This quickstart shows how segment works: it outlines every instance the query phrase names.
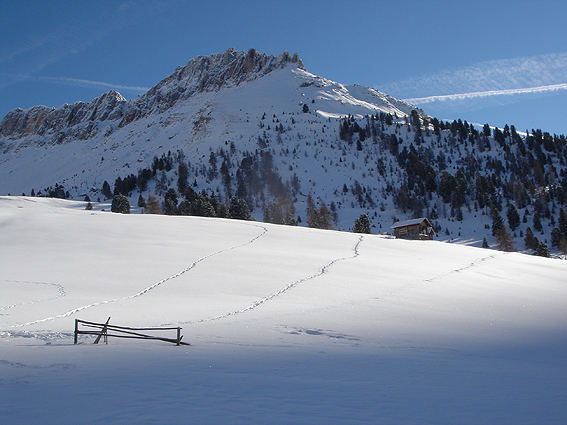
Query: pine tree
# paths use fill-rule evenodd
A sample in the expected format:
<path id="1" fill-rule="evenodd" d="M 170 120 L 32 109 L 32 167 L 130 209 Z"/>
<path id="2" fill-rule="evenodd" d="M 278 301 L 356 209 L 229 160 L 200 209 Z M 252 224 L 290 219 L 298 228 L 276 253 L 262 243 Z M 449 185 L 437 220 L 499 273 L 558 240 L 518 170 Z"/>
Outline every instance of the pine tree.
<path id="1" fill-rule="evenodd" d="M 231 200 L 229 208 L 229 217 L 235 219 L 247 220 L 251 219 L 249 206 L 245 200 L 234 196 Z"/>
<path id="2" fill-rule="evenodd" d="M 144 198 L 140 192 L 139 196 L 138 201 L 137 203 L 138 207 L 143 208 L 146 206 L 146 202 Z"/>
<path id="3" fill-rule="evenodd" d="M 164 202 L 164 211 L 166 215 L 176 215 L 177 213 L 177 206 L 178 200 L 177 193 L 174 188 L 170 188 L 166 193 L 165 195 Z"/>
<path id="4" fill-rule="evenodd" d="M 567 215 L 564 209 L 562 208 L 561 207 L 560 211 L 558 223 L 559 225 L 559 229 L 561 232 L 562 236 L 566 238 L 567 240 Z"/>
<path id="5" fill-rule="evenodd" d="M 113 199 L 111 207 L 111 211 L 116 213 L 129 214 L 130 212 L 130 204 L 128 199 L 125 195 L 118 194 L 113 197 Z"/>
<path id="6" fill-rule="evenodd" d="M 103 184 L 101 192 L 105 198 L 105 199 L 109 199 L 112 198 L 112 194 L 111 189 L 109 183 L 105 180 Z"/>
<path id="7" fill-rule="evenodd" d="M 507 213 L 507 217 L 509 226 L 512 231 L 513 231 L 519 226 L 520 222 L 520 217 L 514 205 L 510 203 L 509 205 L 508 203 Z"/>
<path id="8" fill-rule="evenodd" d="M 488 249 L 489 247 L 489 245 L 485 236 L 483 239 L 482 246 L 482 248 Z"/>
<path id="9" fill-rule="evenodd" d="M 536 254 L 537 256 L 548 257 L 550 256 L 549 248 L 547 246 L 542 240 L 538 245 L 536 249 Z"/>
<path id="10" fill-rule="evenodd" d="M 185 191 L 188 186 L 188 169 L 187 165 L 183 162 L 180 162 L 178 168 L 178 177 L 177 184 L 178 190 L 180 194 L 185 192 Z"/>
<path id="11" fill-rule="evenodd" d="M 539 241 L 538 240 L 533 233 L 530 227 L 528 227 L 526 231 L 525 239 L 524 240 L 526 249 L 536 250 L 538 245 L 539 245 Z"/>
<path id="12" fill-rule="evenodd" d="M 492 208 L 491 210 L 492 222 L 492 235 L 495 236 L 504 229 L 505 229 L 505 225 L 502 218 L 499 214 L 496 208 Z"/>
<path id="13" fill-rule="evenodd" d="M 370 222 L 368 217 L 366 214 L 362 214 L 359 218 L 356 219 L 354 224 L 353 231 L 355 233 L 362 233 L 369 234 L 371 233 L 370 226 Z"/>

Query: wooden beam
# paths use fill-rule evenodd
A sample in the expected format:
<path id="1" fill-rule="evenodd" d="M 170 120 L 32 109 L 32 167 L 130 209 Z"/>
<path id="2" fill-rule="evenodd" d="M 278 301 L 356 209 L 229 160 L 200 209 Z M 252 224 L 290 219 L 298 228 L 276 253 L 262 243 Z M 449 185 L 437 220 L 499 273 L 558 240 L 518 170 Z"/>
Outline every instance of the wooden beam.
<path id="1" fill-rule="evenodd" d="M 98 344 L 103 334 L 107 333 L 107 328 L 111 317 L 108 317 L 108 318 L 104 326 L 103 326 L 101 331 L 97 338 L 95 339 L 94 344 Z"/>

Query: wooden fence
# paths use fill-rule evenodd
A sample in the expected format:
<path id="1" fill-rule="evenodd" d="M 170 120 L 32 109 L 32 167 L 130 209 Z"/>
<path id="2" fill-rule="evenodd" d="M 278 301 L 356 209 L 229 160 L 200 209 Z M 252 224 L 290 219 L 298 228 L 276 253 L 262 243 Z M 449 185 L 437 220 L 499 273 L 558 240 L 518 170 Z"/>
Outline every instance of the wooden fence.
<path id="1" fill-rule="evenodd" d="M 110 316 L 105 323 L 98 323 L 75 319 L 74 344 L 78 344 L 78 335 L 95 335 L 96 337 L 94 344 L 98 344 L 101 339 L 108 343 L 108 337 L 134 339 L 157 340 L 176 344 L 177 345 L 191 345 L 188 343 L 182 342 L 181 327 L 158 327 L 138 328 L 113 325 L 109 324 Z M 149 331 L 153 332 L 162 331 L 176 331 L 176 338 L 167 337 L 142 333 L 139 331 Z M 81 326 L 84 328 L 89 328 L 94 330 L 80 330 Z"/>

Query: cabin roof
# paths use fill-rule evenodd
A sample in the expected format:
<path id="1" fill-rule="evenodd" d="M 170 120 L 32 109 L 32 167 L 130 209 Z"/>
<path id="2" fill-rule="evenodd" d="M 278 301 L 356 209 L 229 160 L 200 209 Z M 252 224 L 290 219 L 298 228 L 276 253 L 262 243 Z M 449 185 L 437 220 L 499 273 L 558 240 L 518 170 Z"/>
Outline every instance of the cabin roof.
<path id="1" fill-rule="evenodd" d="M 428 226 L 432 227 L 431 223 L 429 221 L 426 217 L 422 217 L 420 218 L 414 219 L 396 222 L 390 227 L 393 229 L 420 224 L 424 221 L 426 221 Z"/>

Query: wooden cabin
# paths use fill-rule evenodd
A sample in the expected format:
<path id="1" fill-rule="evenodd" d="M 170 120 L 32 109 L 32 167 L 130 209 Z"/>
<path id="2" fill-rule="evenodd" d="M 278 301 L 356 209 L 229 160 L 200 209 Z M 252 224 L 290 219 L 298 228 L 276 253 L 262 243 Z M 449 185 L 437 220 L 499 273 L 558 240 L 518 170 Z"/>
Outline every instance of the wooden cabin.
<path id="1" fill-rule="evenodd" d="M 397 222 L 390 227 L 394 230 L 394 234 L 396 238 L 418 240 L 432 240 L 435 234 L 435 232 L 432 225 L 428 219 L 424 217 L 415 219 Z"/>

